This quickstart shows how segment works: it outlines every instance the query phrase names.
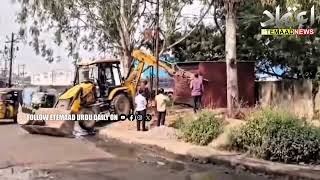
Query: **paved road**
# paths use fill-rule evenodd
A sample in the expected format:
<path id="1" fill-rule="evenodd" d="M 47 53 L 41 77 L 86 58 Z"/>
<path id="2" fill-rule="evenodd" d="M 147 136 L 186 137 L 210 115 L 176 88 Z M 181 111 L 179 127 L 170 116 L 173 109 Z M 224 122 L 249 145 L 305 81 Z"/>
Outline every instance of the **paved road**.
<path id="1" fill-rule="evenodd" d="M 32 135 L 27 133 L 16 125 L 6 125 L 0 124 L 0 168 L 15 165 L 49 163 L 84 160 L 95 159 L 108 158 L 112 157 L 112 155 L 96 147 L 91 143 L 80 141 L 78 139 L 70 138 L 61 138 L 37 135 Z"/>
<path id="2" fill-rule="evenodd" d="M 248 172 L 244 172 L 240 170 L 232 170 L 225 167 L 209 164 L 197 164 L 175 156 L 162 150 L 151 147 L 124 144 L 113 140 L 102 140 L 96 137 L 91 137 L 83 139 L 70 139 L 26 134 L 19 128 L 15 125 L 0 125 L 0 165 L 2 164 L 2 168 L 0 167 L 0 180 L 42 180 L 46 179 L 57 180 L 127 180 L 150 180 L 148 179 L 157 180 L 169 179 L 176 180 L 260 180 L 264 180 L 269 179 L 263 175 L 254 175 Z M 11 165 L 14 167 L 6 168 L 5 165 Z"/>

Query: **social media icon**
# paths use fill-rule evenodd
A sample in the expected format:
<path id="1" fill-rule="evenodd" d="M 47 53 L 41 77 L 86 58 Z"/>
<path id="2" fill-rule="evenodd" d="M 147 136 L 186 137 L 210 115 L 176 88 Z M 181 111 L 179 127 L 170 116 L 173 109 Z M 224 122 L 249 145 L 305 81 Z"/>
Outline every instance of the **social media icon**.
<path id="1" fill-rule="evenodd" d="M 123 121 L 125 121 L 127 119 L 126 115 L 122 114 L 120 116 L 120 120 Z"/>
<path id="2" fill-rule="evenodd" d="M 143 120 L 143 116 L 141 115 L 137 115 L 136 118 L 137 121 L 142 121 Z"/>
<path id="3" fill-rule="evenodd" d="M 134 121 L 135 119 L 135 115 L 131 114 L 129 117 L 130 122 L 131 121 Z"/>
<path id="4" fill-rule="evenodd" d="M 152 116 L 149 114 L 147 114 L 146 119 L 146 121 L 151 121 L 152 120 Z"/>

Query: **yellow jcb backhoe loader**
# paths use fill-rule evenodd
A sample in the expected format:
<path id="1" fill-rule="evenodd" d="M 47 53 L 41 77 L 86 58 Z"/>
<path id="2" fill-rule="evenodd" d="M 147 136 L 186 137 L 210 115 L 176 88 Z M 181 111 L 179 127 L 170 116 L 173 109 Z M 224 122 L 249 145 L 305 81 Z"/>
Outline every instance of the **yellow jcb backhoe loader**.
<path id="1" fill-rule="evenodd" d="M 27 109 L 22 109 L 18 115 L 18 122 L 22 128 L 32 134 L 41 134 L 57 136 L 72 136 L 74 128 L 75 121 L 64 120 L 58 121 L 47 121 L 37 120 L 33 121 L 27 119 L 27 114 L 49 115 L 53 114 L 57 114 L 61 115 L 66 114 L 125 114 L 127 115 L 131 113 L 133 109 L 133 98 L 136 94 L 137 89 L 141 76 L 144 71 L 146 66 L 151 66 L 155 67 L 157 63 L 154 56 L 145 54 L 145 53 L 139 50 L 135 50 L 132 54 L 133 60 L 132 65 L 129 71 L 127 78 L 122 78 L 120 71 L 120 60 L 103 60 L 87 62 L 88 63 L 82 62 L 77 65 L 74 86 L 62 94 L 53 108 L 41 108 L 35 112 Z M 165 63 L 159 61 L 159 68 L 166 70 L 171 75 L 178 75 L 190 77 L 192 74 L 187 72 L 177 71 L 175 67 L 171 67 Z M 78 121 L 81 128 L 87 130 L 91 130 L 94 128 L 96 121 Z"/>

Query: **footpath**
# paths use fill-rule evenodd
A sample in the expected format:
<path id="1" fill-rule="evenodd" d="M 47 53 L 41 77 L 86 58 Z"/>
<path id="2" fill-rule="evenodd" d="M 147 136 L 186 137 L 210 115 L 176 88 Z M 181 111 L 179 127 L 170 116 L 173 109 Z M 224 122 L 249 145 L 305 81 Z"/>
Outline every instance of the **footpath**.
<path id="1" fill-rule="evenodd" d="M 243 154 L 218 150 L 212 146 L 199 146 L 183 142 L 175 137 L 176 129 L 169 127 L 155 127 L 146 132 L 139 132 L 135 131 L 135 122 L 117 122 L 106 127 L 99 132 L 100 136 L 102 137 L 120 140 L 125 143 L 134 144 L 139 144 L 151 146 L 156 146 L 164 149 L 167 151 L 186 158 L 191 158 L 203 162 L 227 165 L 234 168 L 238 168 L 256 173 L 264 173 L 274 175 L 283 175 L 294 179 L 299 178 L 316 180 L 320 180 L 320 166 L 289 165 L 251 158 Z"/>

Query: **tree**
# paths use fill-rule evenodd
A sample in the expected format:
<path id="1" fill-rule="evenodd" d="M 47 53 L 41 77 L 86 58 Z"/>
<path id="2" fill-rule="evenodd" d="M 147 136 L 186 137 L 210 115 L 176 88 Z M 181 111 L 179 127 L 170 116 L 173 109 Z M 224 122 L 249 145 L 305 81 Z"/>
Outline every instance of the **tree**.
<path id="1" fill-rule="evenodd" d="M 202 8 L 200 16 L 196 21 L 191 24 L 193 24 L 191 29 L 187 30 L 183 33 L 177 30 L 182 29 L 181 23 L 177 20 L 182 17 L 181 14 L 182 11 L 184 6 L 188 4 L 192 4 L 193 1 L 187 0 L 182 0 L 182 2 L 174 3 L 173 2 L 175 1 L 163 1 L 166 2 L 171 2 L 171 6 L 169 5 L 170 3 L 165 3 L 163 7 L 164 11 L 164 15 L 166 27 L 166 32 L 162 33 L 164 41 L 163 46 L 163 48 L 160 54 L 167 50 L 168 50 L 174 47 L 183 41 L 188 37 L 197 29 L 199 25 L 201 25 L 203 18 L 208 14 L 212 7 L 215 1 L 216 0 L 202 0 L 203 4 L 207 6 L 207 7 Z M 180 33 L 184 34 L 170 44 L 168 44 L 168 40 L 173 40 L 172 36 L 177 32 Z M 170 9 L 174 9 L 171 12 Z M 180 7 L 178 8 L 173 8 L 175 7 Z M 175 14 L 177 15 L 172 15 Z"/>
<path id="2" fill-rule="evenodd" d="M 223 46 L 224 48 L 224 37 L 220 34 L 218 29 L 216 27 L 209 25 L 201 24 L 185 39 L 178 44 L 172 48 L 174 54 L 177 60 L 181 62 L 186 61 L 202 61 L 209 60 L 207 61 L 216 60 L 220 60 L 225 57 L 224 52 Z M 168 43 L 174 42 L 178 39 L 181 38 L 182 34 L 178 32 L 168 38 Z M 194 28 L 194 25 L 190 24 L 190 28 Z"/>
<path id="3" fill-rule="evenodd" d="M 235 111 L 239 103 L 238 104 L 239 99 L 238 88 L 237 65 L 237 46 L 236 48 L 237 42 L 237 26 L 236 17 L 237 9 L 241 1 L 242 0 L 224 0 L 224 4 L 226 11 L 226 22 L 225 45 L 226 61 L 227 83 L 227 100 L 228 114 L 231 118 L 235 116 Z"/>
<path id="4" fill-rule="evenodd" d="M 54 33 L 55 37 L 55 43 L 59 45 L 64 45 L 65 39 L 68 43 L 69 56 L 73 56 L 76 59 L 80 58 L 78 52 L 81 48 L 88 51 L 96 50 L 102 52 L 112 51 L 122 57 L 126 73 L 131 63 L 131 53 L 134 48 L 138 48 L 144 45 L 144 29 L 150 29 L 154 24 L 153 6 L 154 2 L 151 0 L 115 0 L 111 1 L 101 0 L 54 0 L 50 1 L 44 0 L 18 0 L 21 6 L 21 10 L 18 16 L 18 21 L 21 25 L 20 35 L 25 36 L 30 32 L 32 39 L 30 43 L 34 48 L 36 53 L 46 57 L 49 62 L 53 61 L 53 51 L 43 39 L 43 35 Z M 192 2 L 192 0 L 172 0 L 174 1 L 162 0 L 161 4 L 163 15 L 168 18 L 162 18 L 162 23 L 166 28 L 162 29 L 167 32 L 175 32 L 184 7 Z M 171 45 L 165 44 L 164 49 L 168 49 Z M 208 12 L 210 8 L 209 5 L 204 12 Z M 172 11 L 178 8 L 178 11 Z M 199 18 L 199 22 L 203 19 Z M 164 36 L 167 33 L 163 32 Z"/>
<path id="5" fill-rule="evenodd" d="M 143 20 L 147 7 L 150 3 L 146 1 L 134 0 L 120 0 L 112 1 L 98 0 L 94 1 L 88 0 L 61 0 L 57 1 L 37 0 L 20 1 L 21 10 L 18 16 L 18 21 L 22 26 L 20 33 L 23 37 L 29 29 L 32 39 L 32 44 L 37 54 L 41 54 L 43 57 L 47 57 L 47 61 L 53 61 L 53 51 L 47 46 L 45 41 L 41 39 L 44 33 L 54 33 L 56 45 L 63 45 L 64 40 L 67 40 L 68 45 L 69 56 L 73 56 L 77 60 L 79 57 L 78 50 L 82 48 L 89 51 L 96 50 L 103 52 L 111 49 L 121 55 L 124 59 L 124 66 L 128 67 L 131 61 L 131 52 L 135 44 L 139 44 L 134 37 L 138 30 L 137 26 L 147 24 Z"/>

